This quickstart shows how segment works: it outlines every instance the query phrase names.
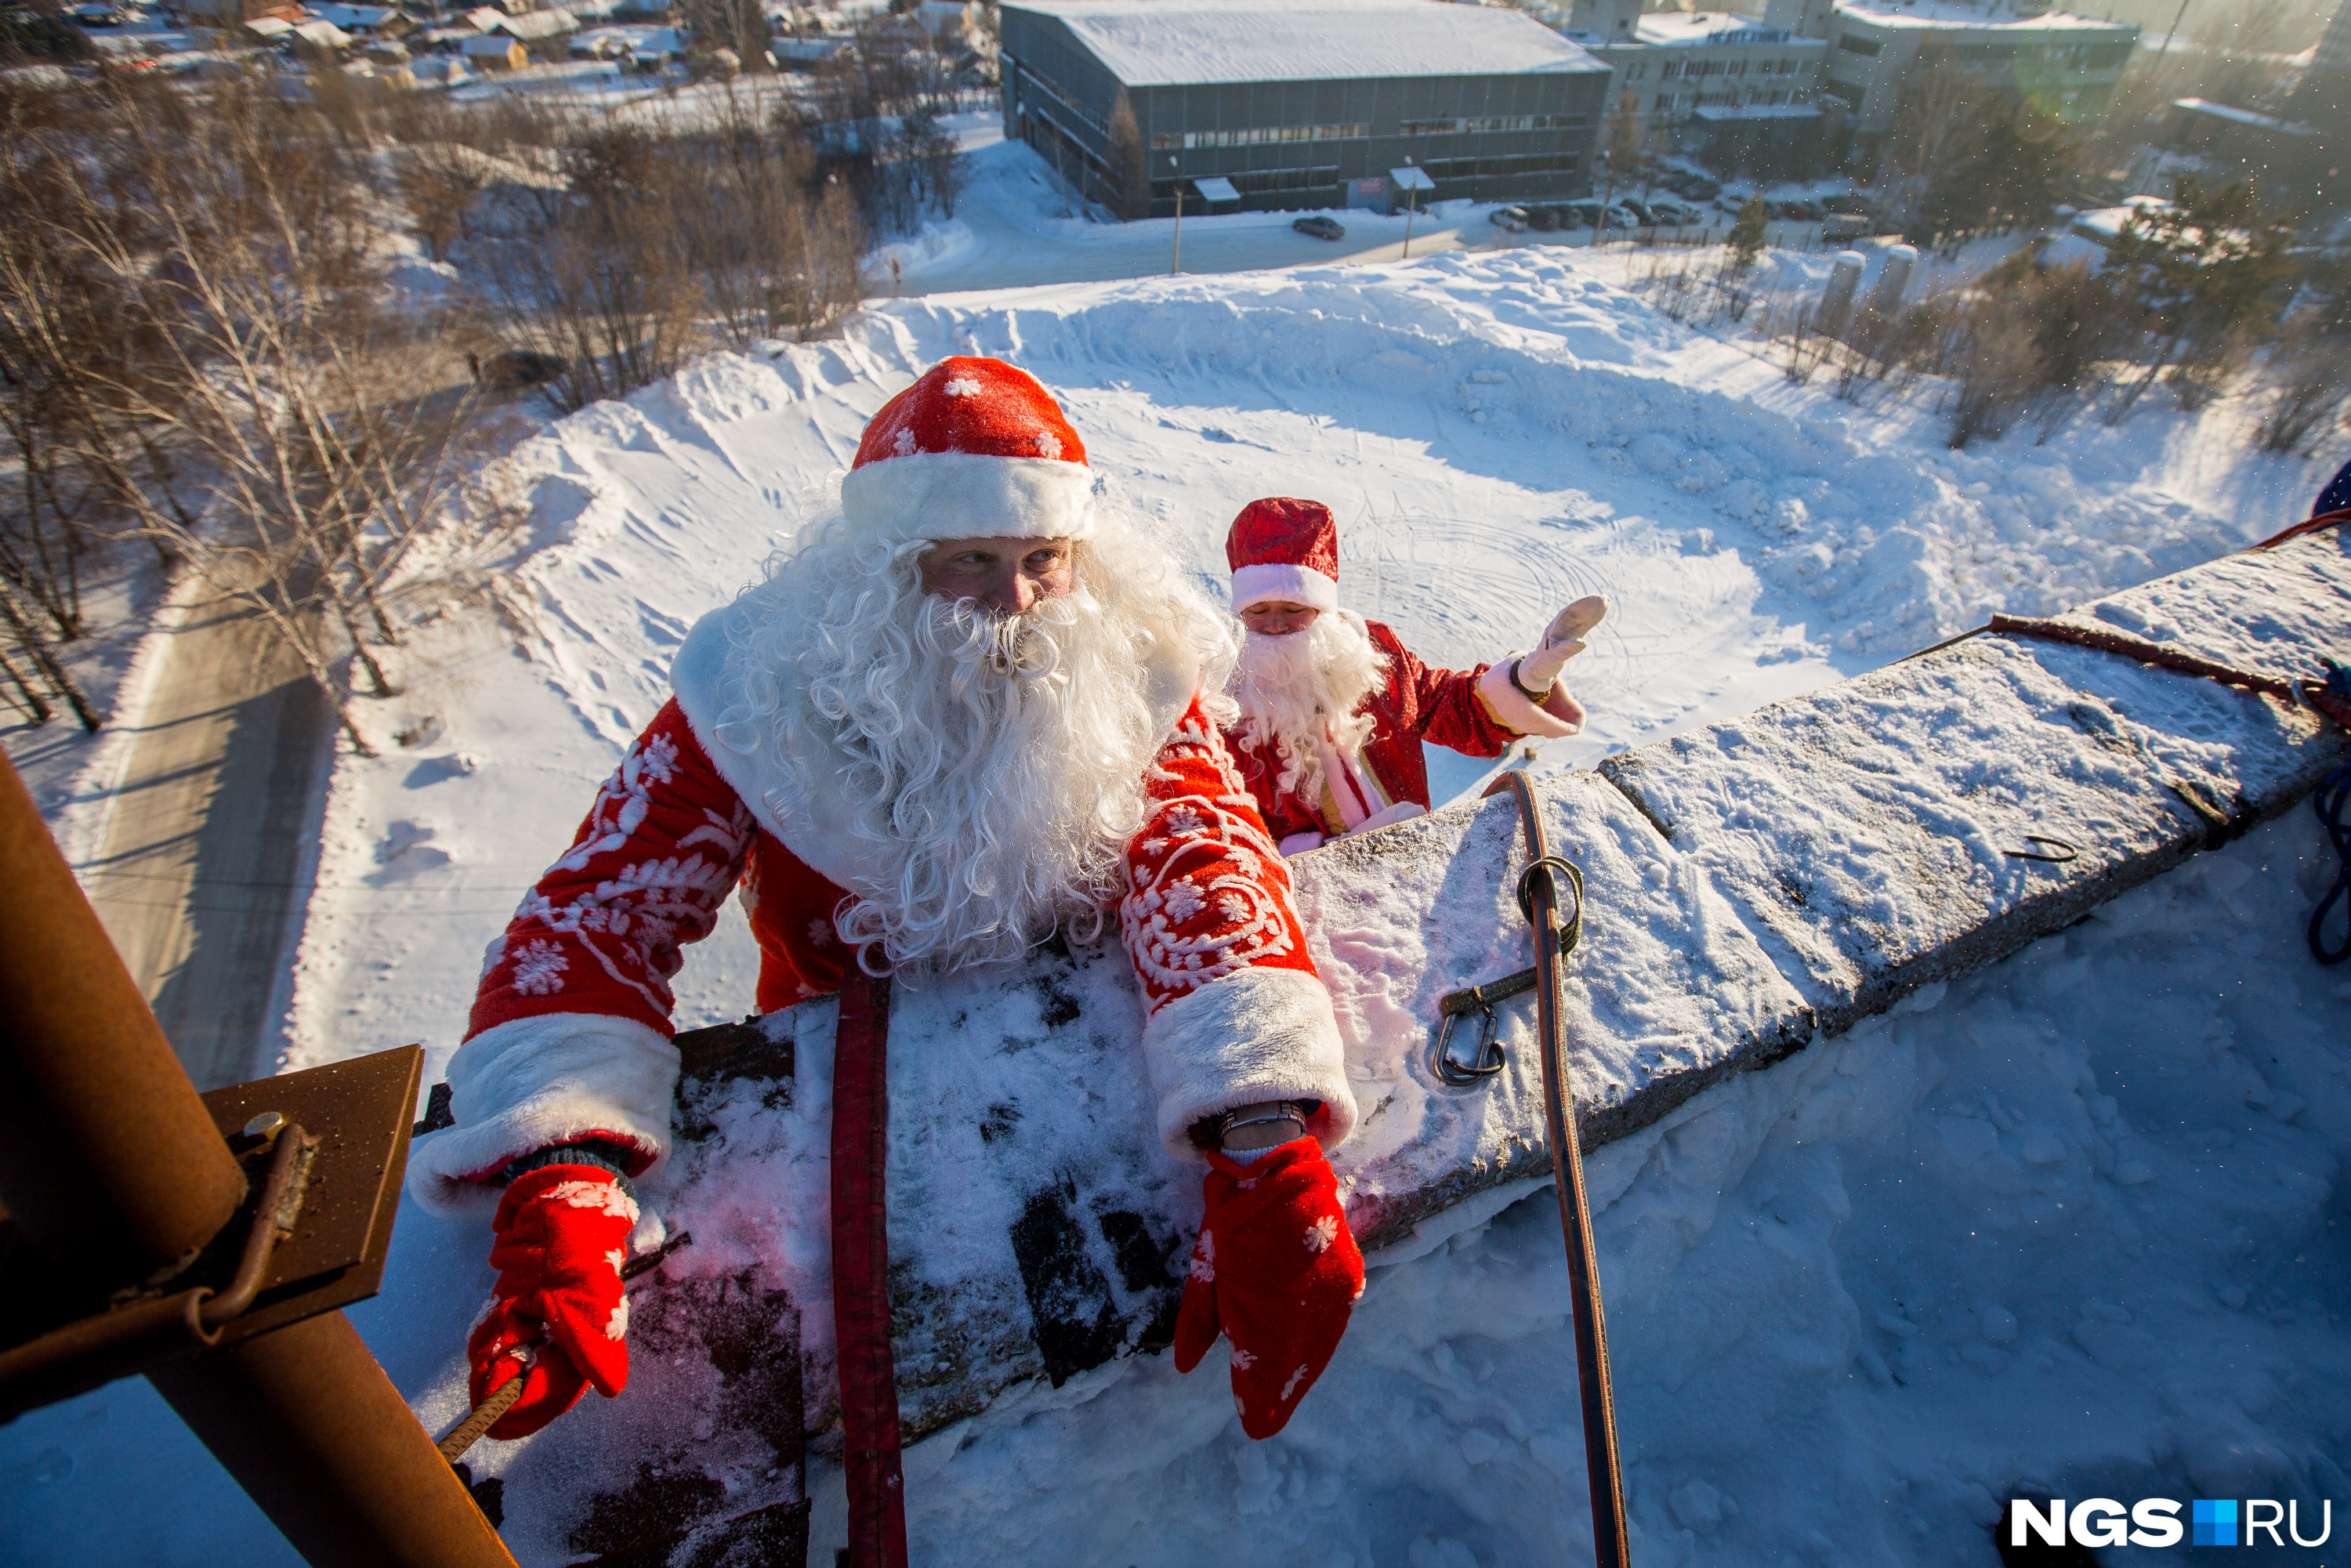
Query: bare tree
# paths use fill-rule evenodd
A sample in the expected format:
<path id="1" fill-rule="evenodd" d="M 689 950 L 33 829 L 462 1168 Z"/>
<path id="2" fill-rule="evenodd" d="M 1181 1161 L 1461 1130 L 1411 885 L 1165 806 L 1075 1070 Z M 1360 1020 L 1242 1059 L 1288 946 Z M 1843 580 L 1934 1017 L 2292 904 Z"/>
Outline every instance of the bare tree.
<path id="1" fill-rule="evenodd" d="M 446 260 L 451 247 L 464 234 L 467 211 L 487 182 L 487 170 L 481 156 L 471 149 L 449 143 L 415 147 L 397 164 L 397 185 L 409 213 L 413 231 L 425 245 L 432 261 Z"/>
<path id="2" fill-rule="evenodd" d="M 1123 221 L 1148 217 L 1151 204 L 1151 183 L 1143 136 L 1129 95 L 1122 88 L 1107 121 L 1102 199 Z"/>
<path id="3" fill-rule="evenodd" d="M 1601 130 L 1601 147 L 1607 162 L 1607 173 L 1593 243 L 1598 246 L 1606 230 L 1607 215 L 1617 185 L 1639 180 L 1646 165 L 1647 131 L 1642 115 L 1638 95 L 1629 90 L 1621 93 L 1607 113 Z"/>

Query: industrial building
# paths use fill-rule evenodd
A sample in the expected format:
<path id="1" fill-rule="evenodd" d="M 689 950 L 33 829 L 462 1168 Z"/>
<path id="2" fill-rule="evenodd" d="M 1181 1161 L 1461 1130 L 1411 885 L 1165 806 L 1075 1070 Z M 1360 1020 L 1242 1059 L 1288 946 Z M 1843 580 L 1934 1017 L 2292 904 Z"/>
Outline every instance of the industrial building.
<path id="1" fill-rule="evenodd" d="M 2086 123 L 2104 114 L 2139 36 L 2138 26 L 2053 10 L 2043 0 L 1836 0 L 1825 27 L 1829 47 L 1821 91 L 1845 109 L 1857 161 L 1874 162 L 1918 84 L 1938 68 L 1948 68 L 2070 124 Z"/>
<path id="2" fill-rule="evenodd" d="M 1434 183 L 1419 200 L 1562 200 L 1584 194 L 1608 92 L 1609 67 L 1519 10 L 1403 0 L 1028 0 L 1002 5 L 1001 101 L 1006 135 L 1029 142 L 1074 185 L 1123 217 L 1175 214 L 1180 190 L 1186 210 L 1203 211 L 1198 182 L 1226 180 L 1241 208 L 1395 207 L 1402 184 L 1390 171 L 1416 167 Z"/>
<path id="3" fill-rule="evenodd" d="M 1694 155 L 1726 175 L 1751 175 L 1764 179 L 1805 178 L 1819 174 L 1825 154 L 1824 117 L 1815 99 L 1828 42 L 1729 12 L 1641 12 L 1637 0 L 1580 0 L 1569 20 L 1586 24 L 1566 35 L 1587 47 L 1615 72 L 1613 95 L 1631 95 L 1660 150 Z"/>

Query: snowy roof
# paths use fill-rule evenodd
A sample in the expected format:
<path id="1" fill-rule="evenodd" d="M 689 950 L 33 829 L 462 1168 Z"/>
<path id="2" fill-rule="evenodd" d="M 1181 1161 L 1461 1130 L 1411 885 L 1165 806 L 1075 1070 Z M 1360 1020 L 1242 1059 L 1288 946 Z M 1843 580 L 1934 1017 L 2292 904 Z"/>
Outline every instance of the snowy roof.
<path id="1" fill-rule="evenodd" d="M 1531 17 L 1514 10 L 1408 0 L 1029 0 L 1005 8 L 1060 20 L 1128 86 L 1602 71 L 1609 68 Z"/>
<path id="2" fill-rule="evenodd" d="M 2116 22 L 2055 10 L 2032 13 L 1989 0 L 1834 0 L 1836 15 L 1881 27 L 1928 30 L 2057 31 L 2064 32 L 2088 31 L 2136 37 L 2141 29 L 2137 24 Z"/>
<path id="3" fill-rule="evenodd" d="M 353 43 L 352 37 L 324 19 L 312 19 L 295 26 L 292 29 L 294 36 L 312 45 L 326 47 L 341 47 Z"/>
<path id="4" fill-rule="evenodd" d="M 2299 137 L 2310 137 L 2317 133 L 2311 126 L 2285 121 L 2274 117 L 2195 97 L 2174 99 L 2171 107 L 2177 110 L 2228 120 L 2246 127 Z"/>
<path id="5" fill-rule="evenodd" d="M 290 35 L 294 30 L 294 25 L 283 17 L 277 16 L 267 16 L 245 20 L 241 25 L 247 31 L 266 39 Z"/>
<path id="6" fill-rule="evenodd" d="M 1720 12 L 1649 13 L 1639 17 L 1635 35 L 1638 44 L 1658 47 L 1691 47 L 1704 45 L 1733 45 L 1785 46 L 1825 49 L 1827 40 L 1802 37 L 1782 29 L 1768 27 L 1733 13 Z"/>
<path id="7" fill-rule="evenodd" d="M 519 46 L 513 37 L 492 34 L 482 34 L 465 39 L 461 52 L 469 57 L 496 58 L 509 56 L 511 51 Z"/>
<path id="8" fill-rule="evenodd" d="M 560 7 L 505 17 L 499 22 L 499 28 L 515 37 L 528 42 L 543 39 L 577 30 L 579 23 L 566 11 Z"/>
<path id="9" fill-rule="evenodd" d="M 506 14 L 493 7 L 485 6 L 467 11 L 459 19 L 481 32 L 488 32 L 498 27 L 507 18 Z"/>

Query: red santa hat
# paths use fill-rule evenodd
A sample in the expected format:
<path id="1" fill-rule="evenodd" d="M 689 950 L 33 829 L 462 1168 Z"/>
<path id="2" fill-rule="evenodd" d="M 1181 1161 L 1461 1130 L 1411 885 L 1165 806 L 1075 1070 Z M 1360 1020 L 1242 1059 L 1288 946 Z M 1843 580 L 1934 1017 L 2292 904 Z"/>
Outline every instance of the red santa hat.
<path id="1" fill-rule="evenodd" d="M 1317 501 L 1272 497 L 1249 503 L 1232 522 L 1226 550 L 1231 573 L 1232 608 L 1237 614 L 1259 602 L 1283 601 L 1309 606 L 1326 612 L 1338 610 L 1337 527 L 1330 508 Z"/>
<path id="2" fill-rule="evenodd" d="M 997 359 L 957 356 L 943 360 L 883 406 L 868 424 L 841 491 L 843 510 L 853 528 L 873 537 L 905 539 L 977 537 L 1085 538 L 1092 528 L 1092 477 L 1082 443 L 1050 394 L 1029 373 Z"/>

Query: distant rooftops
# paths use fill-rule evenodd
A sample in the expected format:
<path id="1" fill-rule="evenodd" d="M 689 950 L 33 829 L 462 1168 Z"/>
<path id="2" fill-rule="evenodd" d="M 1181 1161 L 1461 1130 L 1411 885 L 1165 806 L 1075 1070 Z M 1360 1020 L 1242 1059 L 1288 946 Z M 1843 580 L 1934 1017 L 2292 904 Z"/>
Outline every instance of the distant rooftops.
<path id="1" fill-rule="evenodd" d="M 1695 47 L 1706 45 L 1750 45 L 1771 46 L 1786 44 L 1825 48 L 1825 40 L 1803 38 L 1782 29 L 1769 27 L 1731 12 L 1657 12 L 1642 15 L 1635 27 L 1635 42 L 1652 47 Z"/>
<path id="2" fill-rule="evenodd" d="M 2135 38 L 2141 29 L 2136 25 L 2082 16 L 2060 10 L 1980 0 L 1835 0 L 1837 15 L 1881 27 L 1896 28 L 1991 30 L 2004 32 L 2042 31 L 2103 33 Z"/>
<path id="3" fill-rule="evenodd" d="M 1520 10 L 1415 0 L 1006 0 L 1006 8 L 1061 20 L 1128 86 L 1603 71 L 1610 68 Z"/>

